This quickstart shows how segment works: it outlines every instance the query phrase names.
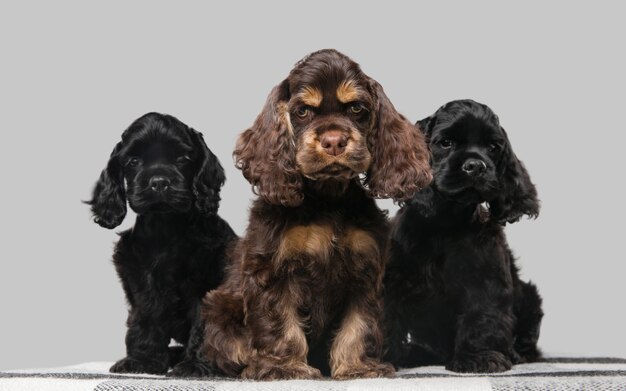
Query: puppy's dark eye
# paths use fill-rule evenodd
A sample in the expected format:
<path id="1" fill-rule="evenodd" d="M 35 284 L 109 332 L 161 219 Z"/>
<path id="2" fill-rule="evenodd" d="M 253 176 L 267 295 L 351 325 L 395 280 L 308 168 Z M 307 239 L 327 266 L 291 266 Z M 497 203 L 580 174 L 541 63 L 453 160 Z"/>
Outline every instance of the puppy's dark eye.
<path id="1" fill-rule="evenodd" d="M 307 106 L 301 106 L 296 109 L 295 113 L 299 118 L 303 119 L 307 117 L 310 113 L 311 109 Z"/>
<path id="2" fill-rule="evenodd" d="M 142 164 L 142 160 L 140 158 L 136 157 L 131 157 L 127 160 L 126 165 L 129 167 L 134 168 Z"/>
<path id="3" fill-rule="evenodd" d="M 349 110 L 350 113 L 355 114 L 359 114 L 363 112 L 365 108 L 364 107 L 362 104 L 357 102 L 350 105 Z"/>
<path id="4" fill-rule="evenodd" d="M 444 139 L 440 141 L 439 140 L 439 145 L 444 149 L 448 149 L 454 146 L 454 142 L 452 140 L 448 139 Z"/>
<path id="5" fill-rule="evenodd" d="M 185 164 L 191 161 L 191 158 L 189 156 L 185 155 L 177 158 L 176 161 L 179 164 Z"/>
<path id="6" fill-rule="evenodd" d="M 497 152 L 500 148 L 500 146 L 499 145 L 495 143 L 491 143 L 490 145 L 489 143 L 488 150 L 491 152 Z"/>

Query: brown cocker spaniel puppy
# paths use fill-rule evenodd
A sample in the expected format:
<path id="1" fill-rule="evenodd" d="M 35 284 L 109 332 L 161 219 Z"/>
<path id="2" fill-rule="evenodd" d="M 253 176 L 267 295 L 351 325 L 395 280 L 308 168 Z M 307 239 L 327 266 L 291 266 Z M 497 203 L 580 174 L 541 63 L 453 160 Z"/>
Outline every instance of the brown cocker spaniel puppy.
<path id="1" fill-rule="evenodd" d="M 253 125 L 240 136 L 234 154 L 238 166 L 259 196 L 252 205 L 247 232 L 238 244 L 224 284 L 206 296 L 203 308 L 203 339 L 196 336 L 199 352 L 175 368 L 174 375 L 206 375 L 216 372 L 249 379 L 278 379 L 319 378 L 324 371 L 337 379 L 393 375 L 393 367 L 380 361 L 383 339 L 381 327 L 381 285 L 384 272 L 388 225 L 386 213 L 377 208 L 374 196 L 405 200 L 430 182 L 429 157 L 423 136 L 412 124 L 396 111 L 378 83 L 363 73 L 358 64 L 336 50 L 322 50 L 309 55 L 297 64 L 288 77 L 271 91 L 264 108 Z"/>

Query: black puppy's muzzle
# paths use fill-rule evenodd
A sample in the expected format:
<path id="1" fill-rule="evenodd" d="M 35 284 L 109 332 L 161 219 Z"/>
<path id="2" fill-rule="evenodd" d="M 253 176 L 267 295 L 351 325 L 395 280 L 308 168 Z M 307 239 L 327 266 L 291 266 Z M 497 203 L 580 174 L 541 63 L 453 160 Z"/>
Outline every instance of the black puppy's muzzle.
<path id="1" fill-rule="evenodd" d="M 171 182 L 171 180 L 166 177 L 162 176 L 153 176 L 149 181 L 149 186 L 151 190 L 157 193 L 162 193 L 166 191 L 170 188 Z"/>
<path id="2" fill-rule="evenodd" d="M 463 164 L 461 168 L 463 172 L 472 177 L 479 177 L 485 174 L 487 167 L 486 163 L 483 160 L 472 158 L 466 160 Z"/>
<path id="3" fill-rule="evenodd" d="M 146 213 L 150 211 L 177 210 L 187 210 L 192 202 L 192 195 L 190 190 L 190 186 L 182 172 L 165 165 L 154 166 L 152 167 L 147 167 L 135 177 L 128 181 L 127 194 L 130 205 L 133 210 L 138 213 Z"/>

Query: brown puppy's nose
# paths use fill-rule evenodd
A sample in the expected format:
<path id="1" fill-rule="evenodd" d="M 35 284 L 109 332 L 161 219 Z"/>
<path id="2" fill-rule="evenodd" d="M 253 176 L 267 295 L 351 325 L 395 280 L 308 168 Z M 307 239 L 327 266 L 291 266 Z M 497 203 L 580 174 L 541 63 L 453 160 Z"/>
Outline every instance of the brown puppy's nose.
<path id="1" fill-rule="evenodd" d="M 341 154 L 345 151 L 347 143 L 347 137 L 341 131 L 335 130 L 325 131 L 321 136 L 320 141 L 322 147 L 326 153 L 333 156 L 337 156 Z"/>

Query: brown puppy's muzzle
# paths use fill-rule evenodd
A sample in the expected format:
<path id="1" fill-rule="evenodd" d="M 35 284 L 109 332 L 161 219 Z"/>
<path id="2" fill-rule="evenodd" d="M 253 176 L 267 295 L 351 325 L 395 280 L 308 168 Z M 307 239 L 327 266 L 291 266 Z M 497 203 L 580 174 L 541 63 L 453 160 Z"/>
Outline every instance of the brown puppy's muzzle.
<path id="1" fill-rule="evenodd" d="M 312 122 L 298 137 L 296 159 L 300 173 L 311 179 L 317 180 L 334 179 L 349 179 L 357 176 L 368 169 L 371 161 L 371 156 L 367 148 L 364 135 L 346 118 L 336 116 Z"/>

